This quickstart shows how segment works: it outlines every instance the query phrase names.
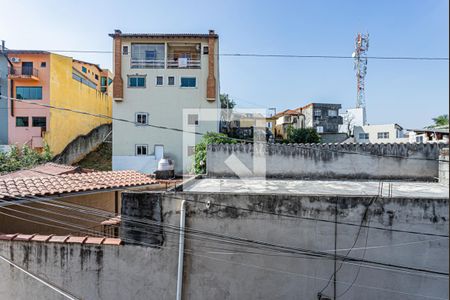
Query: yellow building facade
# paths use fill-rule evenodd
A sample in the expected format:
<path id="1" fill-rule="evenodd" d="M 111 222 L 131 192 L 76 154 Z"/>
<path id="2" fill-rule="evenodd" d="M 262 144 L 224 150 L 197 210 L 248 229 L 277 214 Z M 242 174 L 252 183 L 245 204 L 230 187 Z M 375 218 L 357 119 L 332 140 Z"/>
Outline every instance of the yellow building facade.
<path id="1" fill-rule="evenodd" d="M 112 109 L 112 74 L 107 70 L 102 69 L 97 65 L 81 61 L 65 56 L 43 51 L 16 50 L 8 52 L 8 57 L 13 63 L 9 78 L 12 87 L 9 97 L 20 99 L 20 101 L 10 101 L 9 113 L 8 144 L 25 145 L 38 149 L 47 144 L 54 155 L 58 155 L 73 141 L 78 137 L 89 134 L 92 130 L 103 124 L 111 123 Z M 107 116 L 104 118 L 91 116 L 69 111 L 68 109 Z M 63 108 L 68 110 L 61 110 L 56 108 Z"/>
<path id="2" fill-rule="evenodd" d="M 50 65 L 52 66 L 50 72 L 50 105 L 80 111 L 112 117 L 112 98 L 110 94 L 101 91 L 99 86 L 96 88 L 90 86 L 83 80 L 78 79 L 83 77 L 83 72 L 78 71 L 72 58 L 55 54 L 51 54 Z M 50 109 L 50 125 L 49 130 L 45 135 L 45 139 L 54 155 L 61 153 L 68 144 L 79 136 L 85 135 L 95 128 L 103 124 L 111 123 L 110 119 L 53 109 Z M 91 74 L 95 72 L 96 67 L 92 66 Z"/>

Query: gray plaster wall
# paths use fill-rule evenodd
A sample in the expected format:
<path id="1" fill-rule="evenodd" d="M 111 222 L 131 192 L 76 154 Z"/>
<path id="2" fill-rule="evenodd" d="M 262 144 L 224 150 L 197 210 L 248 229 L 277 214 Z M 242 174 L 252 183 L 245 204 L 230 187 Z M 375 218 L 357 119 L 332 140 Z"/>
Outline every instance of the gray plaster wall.
<path id="1" fill-rule="evenodd" d="M 207 145 L 207 176 L 212 177 L 256 177 L 279 178 L 312 179 L 389 179 L 427 181 L 436 181 L 438 177 L 438 164 L 439 152 L 446 144 L 350 144 L 233 144 Z"/>
<path id="2" fill-rule="evenodd" d="M 96 149 L 103 141 L 112 130 L 112 124 L 103 124 L 91 130 L 88 134 L 79 136 L 66 146 L 62 152 L 54 157 L 53 161 L 58 163 L 65 164 L 69 165 L 77 162 L 84 158 L 85 156 Z"/>
<path id="3" fill-rule="evenodd" d="M 441 150 L 439 159 L 439 182 L 443 184 L 449 185 L 450 178 L 449 167 L 449 158 L 450 160 L 449 152 L 449 148 L 445 148 Z"/>
<path id="4" fill-rule="evenodd" d="M 8 100 L 0 97 L 0 145 L 8 145 Z M 0 96 L 8 96 L 8 67 L 9 67 L 7 59 L 1 52 L 0 55 Z"/>
<path id="5" fill-rule="evenodd" d="M 339 254 L 379 262 L 449 273 L 448 237 L 421 235 L 397 231 L 412 231 L 448 236 L 448 199 L 405 198 L 341 197 L 294 195 L 197 193 L 147 193 L 139 197 L 133 192 L 132 201 L 123 207 L 134 217 L 139 210 L 152 210 L 142 213 L 142 220 L 154 220 L 156 215 L 160 215 L 165 225 L 178 226 L 180 199 L 187 199 L 187 212 L 186 225 L 197 232 L 187 232 L 184 260 L 183 299 L 317 299 L 317 293 L 323 289 L 334 272 L 334 260 L 304 256 L 297 253 L 281 252 L 262 246 L 261 242 L 290 248 L 306 249 L 334 254 L 335 237 Z M 89 246 L 0 241 L 0 253 L 83 299 L 175 299 L 178 232 L 164 226 L 164 243 L 160 246 L 139 246 L 127 235 L 123 246 Z M 351 284 L 350 290 L 340 299 L 394 299 L 448 299 L 448 278 L 412 271 L 389 270 L 379 265 L 360 267 L 356 264 L 345 263 L 336 274 L 337 294 L 343 293 Z M 53 291 L 43 287 L 13 268 L 0 262 L 0 299 L 28 299 L 31 294 L 35 299 L 60 299 Z M 322 293 L 333 298 L 333 281 Z M 252 243 L 236 242 L 237 237 L 254 241 Z M 356 226 L 362 223 L 370 228 Z M 145 198 L 153 204 L 144 203 Z M 145 238 L 139 242 L 146 244 Z M 160 208 L 161 214 L 155 213 Z"/>

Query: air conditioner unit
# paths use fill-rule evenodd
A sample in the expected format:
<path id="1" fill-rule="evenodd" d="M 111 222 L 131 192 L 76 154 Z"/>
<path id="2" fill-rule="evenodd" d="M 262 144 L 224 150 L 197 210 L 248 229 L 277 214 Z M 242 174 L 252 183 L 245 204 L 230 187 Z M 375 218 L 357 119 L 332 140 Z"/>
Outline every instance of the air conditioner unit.
<path id="1" fill-rule="evenodd" d="M 20 62 L 20 58 L 16 57 L 12 57 L 11 60 L 11 62 L 16 63 Z"/>

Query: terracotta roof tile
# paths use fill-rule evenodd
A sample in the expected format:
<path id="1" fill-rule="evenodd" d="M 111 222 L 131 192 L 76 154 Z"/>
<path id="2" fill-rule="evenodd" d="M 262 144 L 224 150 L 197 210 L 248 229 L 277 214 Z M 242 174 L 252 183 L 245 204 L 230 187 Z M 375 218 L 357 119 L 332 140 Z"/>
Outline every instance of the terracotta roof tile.
<path id="1" fill-rule="evenodd" d="M 1 234 L 0 236 L 0 240 L 12 240 L 17 236 L 19 235 L 17 234 Z"/>
<path id="2" fill-rule="evenodd" d="M 87 244 L 102 244 L 105 239 L 104 237 L 88 237 L 85 242 Z"/>
<path id="3" fill-rule="evenodd" d="M 30 241 L 36 234 L 21 234 L 17 235 L 14 239 L 16 241 Z"/>
<path id="4" fill-rule="evenodd" d="M 67 236 L 52 236 L 49 240 L 49 242 L 60 243 L 64 243 L 68 240 L 70 236 L 69 235 Z"/>
<path id="5" fill-rule="evenodd" d="M 85 236 L 83 237 L 75 236 L 70 236 L 67 240 L 66 242 L 69 243 L 74 243 L 83 244 L 86 240 L 89 237 Z"/>
<path id="6" fill-rule="evenodd" d="M 155 179 L 145 174 L 134 171 L 108 171 L 102 172 L 79 173 L 50 176 L 41 174 L 41 177 L 25 178 L 20 177 L 14 178 L 0 179 L 0 198 L 8 198 L 32 196 L 41 196 L 67 193 L 83 191 L 87 191 L 145 185 L 154 184 L 158 183 Z"/>
<path id="7" fill-rule="evenodd" d="M 52 243 L 64 243 L 81 244 L 104 245 L 121 245 L 123 241 L 119 238 L 94 237 L 84 236 L 73 236 L 69 235 L 65 236 L 43 235 L 33 234 L 19 234 L 0 234 L 0 240 L 7 241 L 35 242 Z"/>
<path id="8" fill-rule="evenodd" d="M 54 235 L 35 235 L 31 240 L 31 241 L 42 242 L 46 242 L 50 240 L 50 238 Z"/>
<path id="9" fill-rule="evenodd" d="M 121 239 L 115 238 L 106 238 L 103 242 L 104 245 L 121 245 L 122 243 Z"/>

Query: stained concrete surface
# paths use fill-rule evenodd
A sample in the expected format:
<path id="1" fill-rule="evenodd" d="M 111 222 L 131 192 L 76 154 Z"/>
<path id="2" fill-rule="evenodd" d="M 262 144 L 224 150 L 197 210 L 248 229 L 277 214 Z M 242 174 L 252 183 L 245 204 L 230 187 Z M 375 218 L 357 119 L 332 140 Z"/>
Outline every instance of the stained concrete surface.
<path id="1" fill-rule="evenodd" d="M 193 180 L 189 185 L 184 187 L 184 191 L 194 192 L 213 193 L 219 192 L 224 193 L 253 193 L 276 194 L 320 195 L 362 196 L 374 196 L 378 195 L 388 197 L 440 198 L 449 198 L 449 191 L 448 186 L 439 183 L 417 182 L 407 182 L 395 181 L 391 182 L 383 181 L 382 193 L 379 192 L 381 184 L 380 181 L 328 181 L 320 180 L 316 181 L 298 180 L 275 180 L 253 179 L 212 179 L 206 178 Z"/>

